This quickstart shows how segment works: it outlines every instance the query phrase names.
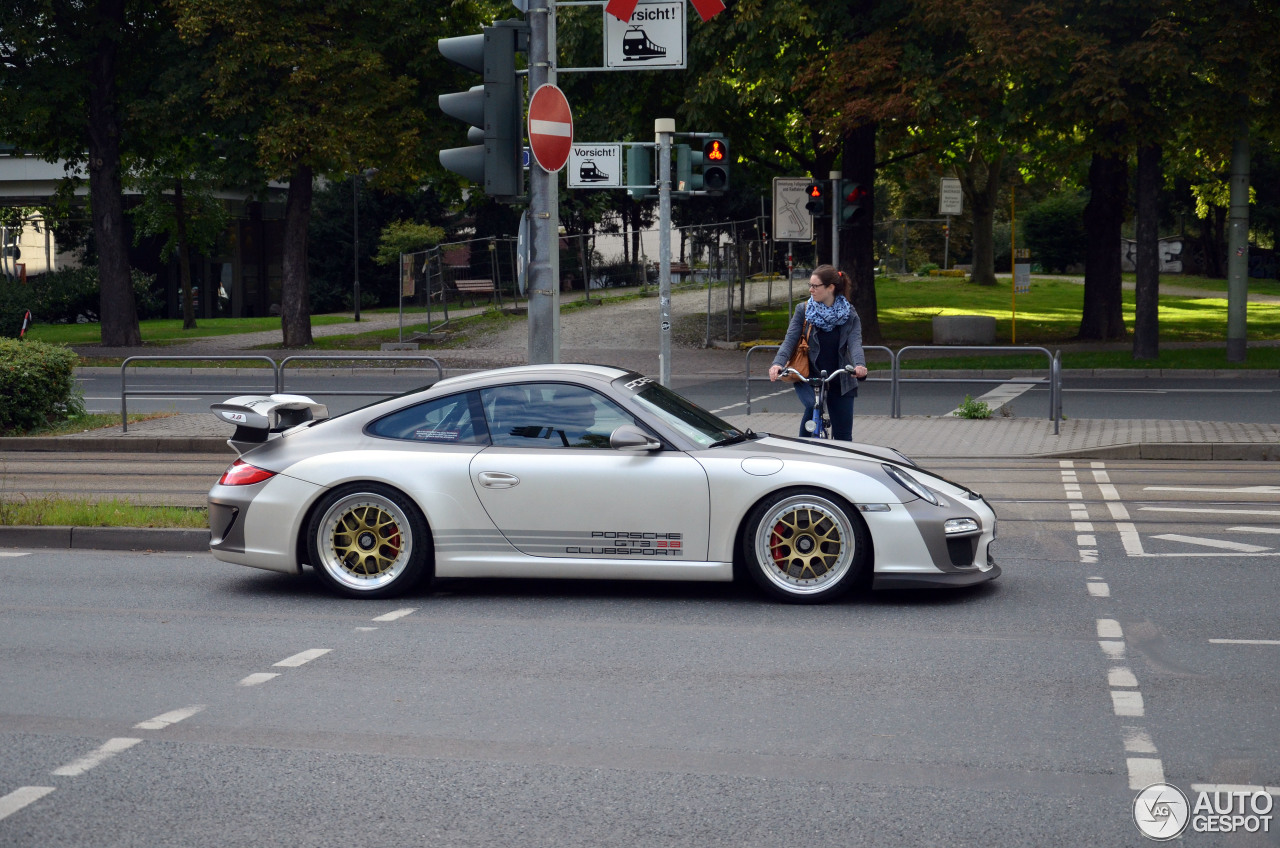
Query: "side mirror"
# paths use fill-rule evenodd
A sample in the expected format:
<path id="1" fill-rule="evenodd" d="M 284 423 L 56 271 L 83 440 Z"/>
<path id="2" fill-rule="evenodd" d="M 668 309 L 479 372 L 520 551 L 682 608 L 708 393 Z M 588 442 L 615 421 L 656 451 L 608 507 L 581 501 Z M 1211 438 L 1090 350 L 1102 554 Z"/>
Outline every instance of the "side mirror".
<path id="1" fill-rule="evenodd" d="M 641 451 L 654 451 L 662 448 L 661 442 L 634 425 L 621 425 L 610 434 L 610 447 L 616 450 Z"/>

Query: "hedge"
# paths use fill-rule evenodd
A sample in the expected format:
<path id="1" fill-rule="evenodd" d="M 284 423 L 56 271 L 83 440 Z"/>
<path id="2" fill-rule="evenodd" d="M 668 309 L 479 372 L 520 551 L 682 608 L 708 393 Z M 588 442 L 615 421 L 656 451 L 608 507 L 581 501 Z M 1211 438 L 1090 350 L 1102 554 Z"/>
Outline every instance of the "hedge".
<path id="1" fill-rule="evenodd" d="M 62 421 L 72 416 L 84 414 L 83 396 L 75 382 L 73 370 L 78 362 L 76 354 L 65 347 L 34 341 L 19 341 L 12 339 L 0 339 L 0 434 L 24 433 Z"/>
<path id="2" fill-rule="evenodd" d="M 42 323 L 74 323 L 97 322 L 100 314 L 100 284 L 96 266 L 62 270 L 31 277 L 26 284 L 0 279 L 0 336 L 14 338 L 18 336 L 23 315 L 28 310 L 32 311 L 32 321 Z M 164 305 L 161 298 L 153 291 L 155 277 L 135 270 L 131 274 L 139 320 L 163 315 Z"/>

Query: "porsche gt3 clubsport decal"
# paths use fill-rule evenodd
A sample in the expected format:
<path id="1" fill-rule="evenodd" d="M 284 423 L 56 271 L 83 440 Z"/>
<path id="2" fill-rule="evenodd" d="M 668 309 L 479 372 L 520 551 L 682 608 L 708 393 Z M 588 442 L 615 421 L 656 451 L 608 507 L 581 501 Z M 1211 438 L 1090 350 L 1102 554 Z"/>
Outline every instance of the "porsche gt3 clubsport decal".
<path id="1" fill-rule="evenodd" d="M 456 531 L 437 531 L 434 537 L 434 549 L 445 554 L 471 553 L 487 551 L 509 551 L 513 547 L 529 555 L 543 557 L 615 557 L 684 558 L 684 534 L 679 532 L 635 531 L 590 531 L 585 534 L 579 531 L 512 531 L 505 535 L 486 530 L 460 530 Z"/>
<path id="2" fill-rule="evenodd" d="M 622 531 L 590 531 L 590 545 L 573 545 L 565 548 L 566 555 L 603 555 L 669 557 L 683 557 L 682 534 L 677 532 Z"/>

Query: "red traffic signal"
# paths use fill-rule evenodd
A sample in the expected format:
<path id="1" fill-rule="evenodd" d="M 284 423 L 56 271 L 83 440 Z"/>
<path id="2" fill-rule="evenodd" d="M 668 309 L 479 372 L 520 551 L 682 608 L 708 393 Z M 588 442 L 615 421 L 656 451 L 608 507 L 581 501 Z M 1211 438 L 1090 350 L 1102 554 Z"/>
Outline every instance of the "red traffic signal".
<path id="1" fill-rule="evenodd" d="M 717 136 L 705 139 L 702 149 L 702 172 L 704 188 L 709 191 L 721 192 L 727 190 L 729 182 L 729 169 L 728 142 L 722 137 Z"/>
<path id="2" fill-rule="evenodd" d="M 815 215 L 819 215 L 824 211 L 825 205 L 823 188 L 820 184 L 815 182 L 806 186 L 805 191 L 807 197 L 806 210 Z"/>

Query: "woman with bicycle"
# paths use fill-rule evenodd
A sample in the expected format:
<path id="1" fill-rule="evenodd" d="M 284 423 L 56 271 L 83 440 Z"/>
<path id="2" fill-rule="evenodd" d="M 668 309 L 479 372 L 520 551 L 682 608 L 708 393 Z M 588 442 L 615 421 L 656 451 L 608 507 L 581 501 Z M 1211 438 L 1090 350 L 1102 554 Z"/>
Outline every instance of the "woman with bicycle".
<path id="1" fill-rule="evenodd" d="M 825 263 L 815 269 L 810 279 L 808 300 L 797 307 L 791 319 L 787 333 L 769 370 L 770 381 L 779 380 L 803 333 L 807 329 L 811 378 L 824 372 L 830 375 L 841 374 L 827 387 L 826 402 L 831 421 L 833 439 L 851 441 L 854 402 L 858 389 L 857 380 L 867 376 L 859 316 L 847 298 L 850 280 L 846 274 Z M 806 431 L 805 424 L 812 418 L 816 399 L 814 387 L 808 382 L 795 382 L 795 392 L 806 408 L 801 422 L 800 437 L 815 435 Z M 852 374 L 842 370 L 849 365 L 855 366 Z"/>

